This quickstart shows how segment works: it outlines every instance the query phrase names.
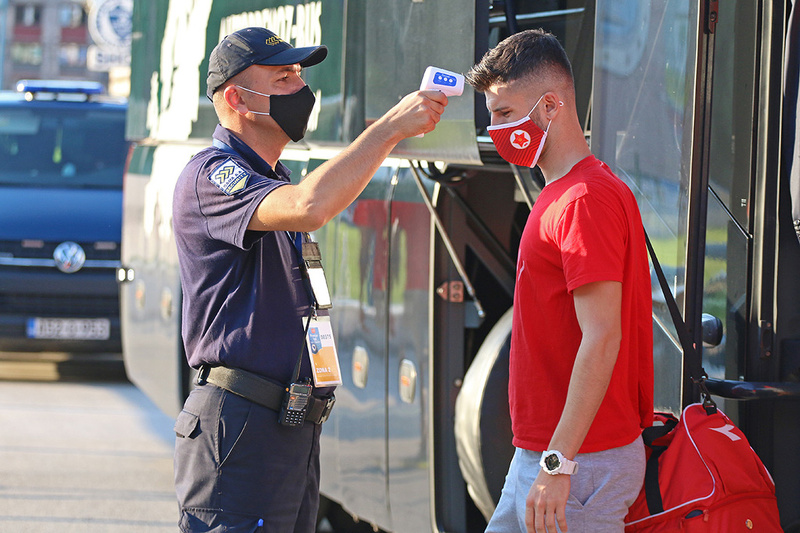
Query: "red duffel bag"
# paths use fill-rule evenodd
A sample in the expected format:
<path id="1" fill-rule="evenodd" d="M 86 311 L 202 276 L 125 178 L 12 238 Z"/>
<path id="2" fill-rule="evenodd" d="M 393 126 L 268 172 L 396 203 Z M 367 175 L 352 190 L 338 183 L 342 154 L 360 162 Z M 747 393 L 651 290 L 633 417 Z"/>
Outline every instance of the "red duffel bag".
<path id="1" fill-rule="evenodd" d="M 700 403 L 691 404 L 685 408 L 679 421 L 672 415 L 656 414 L 656 425 L 643 431 L 648 457 L 644 486 L 625 519 L 625 532 L 713 532 L 718 533 L 781 532 L 774 483 L 771 476 L 742 433 L 725 414 L 710 401 L 705 407 Z"/>

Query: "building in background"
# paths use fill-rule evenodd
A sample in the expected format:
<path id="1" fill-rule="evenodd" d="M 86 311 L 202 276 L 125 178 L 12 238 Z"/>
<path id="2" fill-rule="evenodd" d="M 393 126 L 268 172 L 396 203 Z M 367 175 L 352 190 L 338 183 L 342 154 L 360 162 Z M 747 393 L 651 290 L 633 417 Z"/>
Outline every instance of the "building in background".
<path id="1" fill-rule="evenodd" d="M 12 89 L 20 79 L 59 79 L 99 81 L 107 87 L 109 93 L 120 96 L 127 96 L 129 89 L 129 72 L 132 0 L 0 0 L 0 89 Z"/>

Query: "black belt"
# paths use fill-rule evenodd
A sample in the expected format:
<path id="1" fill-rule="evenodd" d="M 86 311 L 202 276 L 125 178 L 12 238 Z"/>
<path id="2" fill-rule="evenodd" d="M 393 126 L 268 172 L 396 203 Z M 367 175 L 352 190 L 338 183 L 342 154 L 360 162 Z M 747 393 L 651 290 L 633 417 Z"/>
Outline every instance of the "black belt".
<path id="1" fill-rule="evenodd" d="M 199 385 L 203 385 L 208 382 L 279 413 L 288 388 L 280 385 L 255 374 L 244 370 L 220 366 L 201 365 L 195 382 Z M 335 402 L 335 396 L 327 398 L 310 397 L 306 411 L 305 420 L 317 424 L 321 424 L 327 420 Z"/>

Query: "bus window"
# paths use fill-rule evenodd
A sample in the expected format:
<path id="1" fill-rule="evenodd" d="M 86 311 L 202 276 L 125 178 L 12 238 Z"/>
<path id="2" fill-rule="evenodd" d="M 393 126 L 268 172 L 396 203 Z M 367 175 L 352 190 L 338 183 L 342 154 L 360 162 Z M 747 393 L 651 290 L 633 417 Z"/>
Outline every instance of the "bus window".
<path id="1" fill-rule="evenodd" d="M 637 197 L 645 226 L 677 300 L 683 299 L 688 180 L 690 165 L 696 41 L 692 28 L 697 28 L 697 7 L 688 1 L 668 2 L 641 2 L 637 0 L 598 0 L 597 13 L 592 130 L 592 150 L 602 160 L 628 185 Z M 660 376 L 655 385 L 656 407 L 678 411 L 681 407 L 681 355 L 670 317 L 658 284 L 654 282 L 653 291 L 655 375 Z"/>

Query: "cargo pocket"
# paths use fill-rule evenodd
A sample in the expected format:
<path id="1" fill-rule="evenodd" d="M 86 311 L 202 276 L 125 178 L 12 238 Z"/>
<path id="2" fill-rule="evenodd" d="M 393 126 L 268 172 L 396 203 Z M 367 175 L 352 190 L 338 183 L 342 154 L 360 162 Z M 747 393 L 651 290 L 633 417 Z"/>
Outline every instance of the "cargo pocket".
<path id="1" fill-rule="evenodd" d="M 244 533 L 257 533 L 262 532 L 263 520 L 257 516 L 223 511 L 214 509 L 187 508 L 182 510 L 179 525 L 180 531 L 184 533 L 225 533 L 229 532 Z"/>
<path id="2" fill-rule="evenodd" d="M 174 430 L 177 437 L 184 438 L 194 438 L 196 435 L 199 422 L 199 416 L 184 410 L 182 410 L 179 414 L 174 425 Z"/>

